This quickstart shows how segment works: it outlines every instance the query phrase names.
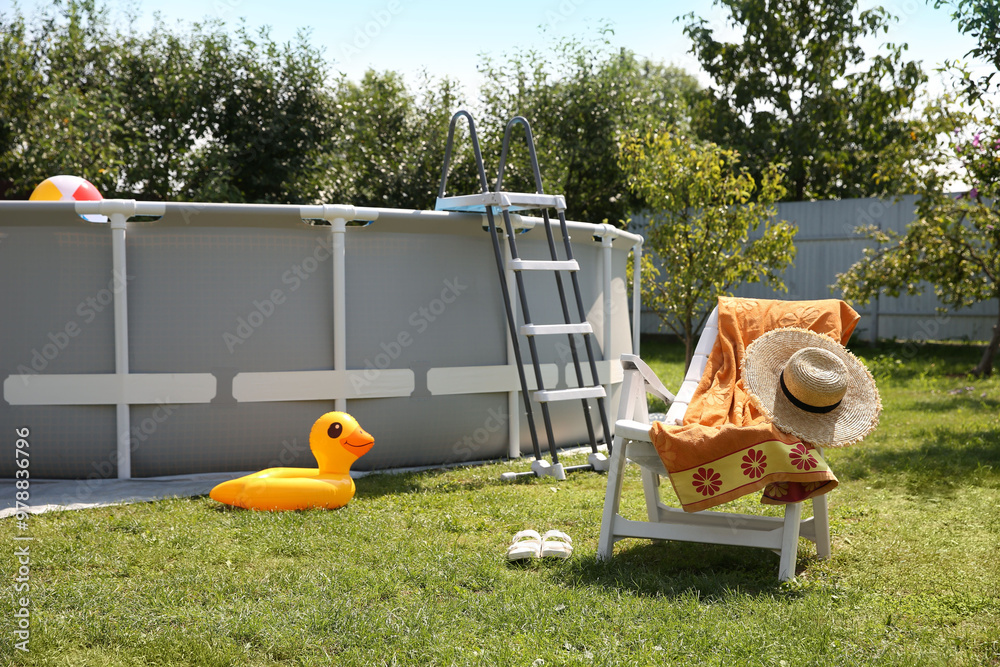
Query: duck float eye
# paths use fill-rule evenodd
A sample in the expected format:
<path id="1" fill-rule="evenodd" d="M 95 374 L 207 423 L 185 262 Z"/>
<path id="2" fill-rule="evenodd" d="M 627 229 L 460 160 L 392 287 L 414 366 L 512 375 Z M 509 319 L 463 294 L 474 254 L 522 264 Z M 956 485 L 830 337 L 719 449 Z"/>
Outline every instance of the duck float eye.
<path id="1" fill-rule="evenodd" d="M 343 425 L 339 422 L 335 422 L 328 428 L 328 434 L 330 437 L 335 439 L 340 437 L 343 431 Z"/>

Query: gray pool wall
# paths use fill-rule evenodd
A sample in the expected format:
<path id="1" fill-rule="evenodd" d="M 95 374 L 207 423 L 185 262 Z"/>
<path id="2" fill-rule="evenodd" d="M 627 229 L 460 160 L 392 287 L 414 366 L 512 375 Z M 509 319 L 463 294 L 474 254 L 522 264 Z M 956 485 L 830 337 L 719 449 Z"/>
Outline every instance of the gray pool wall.
<path id="1" fill-rule="evenodd" d="M 159 220 L 129 222 L 125 233 L 129 373 L 214 377 L 214 397 L 202 403 L 180 403 L 168 395 L 128 408 L 131 477 L 142 477 L 316 465 L 308 447 L 308 432 L 315 419 L 334 408 L 335 395 L 308 400 L 238 401 L 233 379 L 251 374 L 334 369 L 333 276 L 330 257 L 331 227 L 303 221 L 300 206 L 168 204 Z M 412 371 L 412 391 L 406 396 L 348 399 L 346 408 L 376 439 L 375 447 L 354 466 L 358 471 L 501 458 L 510 454 L 507 391 L 435 395 L 428 380 L 431 369 L 508 365 L 507 332 L 492 245 L 481 215 L 380 209 L 379 219 L 366 226 L 348 226 L 345 233 L 346 361 L 360 386 L 390 371 Z M 111 478 L 119 475 L 116 405 L 10 404 L 17 387 L 38 375 L 115 374 L 114 279 L 110 225 L 83 221 L 70 204 L 5 202 L 0 204 L 0 366 L 6 397 L 0 404 L 0 477 L 14 477 L 16 429 L 29 429 L 32 478 Z M 632 242 L 620 237 L 611 245 L 611 281 L 605 278 L 602 241 L 589 232 L 602 227 L 572 223 L 572 234 L 584 304 L 594 328 L 596 358 L 607 361 L 632 350 L 631 320 L 625 280 Z M 537 324 L 562 321 L 552 274 L 526 276 L 532 318 Z M 564 447 L 587 440 L 579 401 L 551 406 L 557 443 Z M 565 337 L 539 339 L 541 361 L 558 367 L 558 387 L 566 387 L 569 353 Z M 531 259 L 548 258 L 544 232 L 537 226 L 517 236 L 521 256 Z M 519 451 L 529 455 L 532 446 L 519 399 Z M 606 284 L 610 283 L 610 327 L 604 327 Z M 615 408 L 619 377 L 613 372 L 611 411 Z"/>

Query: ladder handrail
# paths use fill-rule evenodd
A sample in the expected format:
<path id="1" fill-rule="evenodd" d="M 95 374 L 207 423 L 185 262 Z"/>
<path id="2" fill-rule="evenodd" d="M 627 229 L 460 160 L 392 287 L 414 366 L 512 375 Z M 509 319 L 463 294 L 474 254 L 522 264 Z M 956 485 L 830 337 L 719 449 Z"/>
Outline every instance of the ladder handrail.
<path id="1" fill-rule="evenodd" d="M 495 192 L 501 192 L 503 178 L 512 130 L 516 124 L 522 124 L 525 129 L 525 136 L 535 181 L 537 195 L 544 193 L 533 137 L 530 124 L 523 116 L 516 116 L 508 122 L 505 131 L 502 146 Z"/>
<path id="2" fill-rule="evenodd" d="M 522 116 L 514 116 L 505 126 L 494 193 L 490 192 L 473 118 L 466 110 L 460 110 L 453 115 L 449 127 L 438 204 L 447 210 L 449 201 L 459 209 L 469 205 L 464 200 L 479 201 L 485 211 L 497 266 L 505 312 L 536 462 L 542 461 L 526 376 L 520 353 L 519 334 L 526 335 L 537 387 L 533 395 L 540 405 L 555 476 L 564 480 L 564 471 L 576 468 L 607 470 L 606 466 L 599 468 L 600 456 L 588 399 L 596 398 L 605 441 L 610 452 L 612 446 L 610 428 L 605 405 L 606 391 L 600 384 L 591 338 L 593 331 L 583 307 L 577 272 L 565 265 L 578 266 L 572 255 L 565 215 L 565 203 L 561 195 L 546 201 L 530 122 Z M 535 197 L 522 192 L 523 203 L 538 204 L 541 211 L 550 258 L 543 262 L 554 273 L 564 324 L 536 325 L 532 322 L 522 273 L 526 265 L 513 267 L 520 260 L 515 240 L 516 232 L 509 212 L 518 205 L 500 197 L 503 193 L 503 180 L 514 126 L 523 124 L 536 190 Z M 590 465 L 564 469 L 559 461 L 548 403 L 554 400 L 569 400 L 580 399 L 592 452 Z M 443 202 L 453 146 L 455 125 L 460 117 L 467 118 L 482 190 L 480 197 L 456 197 Z M 546 334 L 566 334 L 578 388 L 563 390 L 546 390 L 534 337 Z M 554 207 L 557 211 L 566 254 L 566 260 L 559 260 L 548 207 Z M 517 328 L 506 272 L 512 269 L 524 322 L 524 327 Z M 575 323 L 571 315 L 561 272 L 570 271 L 579 320 Z M 583 335 L 592 384 L 586 385 L 574 334 Z M 495 218 L 497 208 L 504 220 L 509 252 L 508 260 L 504 259 Z M 533 472 L 538 475 L 547 474 L 535 469 L 533 464 Z"/>
<path id="3" fill-rule="evenodd" d="M 464 110 L 459 110 L 452 117 L 450 121 L 442 171 L 441 183 L 438 198 L 444 198 L 447 178 L 449 170 L 455 128 L 458 118 L 463 116 L 467 119 L 482 188 L 482 192 L 486 193 L 489 189 L 483 160 L 473 118 L 469 112 Z"/>
<path id="4" fill-rule="evenodd" d="M 507 322 L 512 339 L 512 349 L 528 423 L 534 453 L 536 460 L 541 460 L 541 455 L 522 358 L 516 335 L 516 324 L 507 283 L 499 238 L 492 208 L 487 206 L 485 211 L 497 265 L 498 274 Z M 458 110 L 452 117 L 450 122 L 438 199 L 444 199 L 446 185 L 453 142 L 455 125 L 459 117 L 465 117 L 468 123 L 483 194 L 490 191 L 473 118 L 470 113 L 464 110 Z M 537 386 L 542 389 L 544 385 L 532 340 L 530 341 L 532 354 L 532 363 L 535 373 Z M 547 434 L 550 443 L 554 443 L 547 407 L 543 405 Z"/>
<path id="5" fill-rule="evenodd" d="M 495 191 L 498 195 L 502 190 L 503 174 L 505 169 L 513 128 L 519 124 L 524 125 L 525 139 L 534 176 L 537 194 L 545 194 L 530 124 L 523 116 L 516 116 L 507 123 L 503 139 Z M 585 383 L 573 334 L 567 331 L 568 342 L 578 386 L 584 387 Z M 551 259 L 557 261 L 558 257 L 552 232 L 548 209 L 543 208 L 541 212 Z M 562 276 L 556 271 L 555 279 L 564 321 L 568 326 L 571 322 Z M 597 451 L 596 437 L 586 397 L 581 396 L 588 435 L 595 455 Z M 558 462 L 550 425 L 547 402 L 541 402 L 553 464 Z M 584 336 L 593 385 L 599 386 L 597 370 L 589 337 Z M 602 396 L 597 398 L 605 438 L 610 450 L 611 444 L 609 427 Z M 508 212 L 505 208 L 502 213 L 508 228 L 508 240 L 512 258 L 518 258 Z M 515 276 L 526 322 L 528 321 L 528 306 L 524 293 L 524 286 L 520 271 Z M 558 209 L 568 260 L 573 260 L 566 228 L 564 210 Z M 573 285 L 577 302 L 581 300 L 577 275 L 572 273 Z M 528 341 L 533 361 L 537 358 L 533 336 Z M 542 389 L 540 374 L 536 372 L 539 384 L 539 392 L 535 392 L 535 396 L 552 394 Z M 580 317 L 582 322 L 586 322 L 586 316 L 581 308 Z"/>

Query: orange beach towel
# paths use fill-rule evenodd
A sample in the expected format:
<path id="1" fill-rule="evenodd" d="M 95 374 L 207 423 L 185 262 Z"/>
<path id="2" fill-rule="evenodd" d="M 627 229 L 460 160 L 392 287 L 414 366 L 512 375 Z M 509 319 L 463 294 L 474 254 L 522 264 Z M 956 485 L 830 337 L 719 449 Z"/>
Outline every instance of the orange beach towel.
<path id="1" fill-rule="evenodd" d="M 808 329 L 846 343 L 858 322 L 859 314 L 841 300 L 785 301 L 720 297 L 719 302 L 719 333 L 705 370 L 681 426 L 653 423 L 650 434 L 684 510 L 692 512 L 709 508 L 764 488 L 762 502 L 769 504 L 797 502 L 826 493 L 838 485 L 838 481 L 819 452 L 809 444 L 776 429 L 753 405 L 744 387 L 740 370 L 746 347 L 756 338 L 772 329 L 792 326 Z"/>

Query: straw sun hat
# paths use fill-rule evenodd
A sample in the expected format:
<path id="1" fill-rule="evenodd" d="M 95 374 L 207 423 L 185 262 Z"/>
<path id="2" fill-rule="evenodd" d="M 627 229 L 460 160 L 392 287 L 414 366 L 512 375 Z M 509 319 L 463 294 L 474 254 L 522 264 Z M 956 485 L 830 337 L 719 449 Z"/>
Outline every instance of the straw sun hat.
<path id="1" fill-rule="evenodd" d="M 817 446 L 829 447 L 846 446 L 860 441 L 877 425 L 881 407 L 880 397 L 871 373 L 852 353 L 829 337 L 799 328 L 774 329 L 759 337 L 747 347 L 743 363 L 744 384 L 753 402 L 780 430 Z"/>

